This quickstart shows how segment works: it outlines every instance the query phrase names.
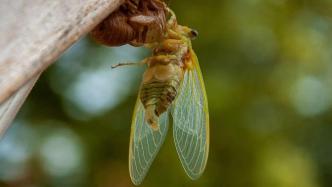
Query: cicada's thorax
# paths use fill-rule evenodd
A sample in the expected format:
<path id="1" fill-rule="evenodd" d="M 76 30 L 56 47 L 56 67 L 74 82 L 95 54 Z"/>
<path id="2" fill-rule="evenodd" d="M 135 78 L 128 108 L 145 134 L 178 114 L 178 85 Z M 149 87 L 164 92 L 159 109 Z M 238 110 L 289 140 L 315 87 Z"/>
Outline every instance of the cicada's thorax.
<path id="1" fill-rule="evenodd" d="M 143 80 L 140 92 L 140 98 L 144 106 L 146 113 L 145 119 L 148 123 L 153 129 L 158 129 L 158 120 L 159 116 L 167 110 L 170 106 L 176 97 L 179 89 L 180 83 L 182 81 L 184 72 L 184 67 L 183 60 L 187 54 L 188 48 L 185 42 L 181 40 L 175 39 L 166 39 L 158 46 L 154 48 L 153 56 L 146 59 L 147 61 L 148 67 L 143 76 Z"/>

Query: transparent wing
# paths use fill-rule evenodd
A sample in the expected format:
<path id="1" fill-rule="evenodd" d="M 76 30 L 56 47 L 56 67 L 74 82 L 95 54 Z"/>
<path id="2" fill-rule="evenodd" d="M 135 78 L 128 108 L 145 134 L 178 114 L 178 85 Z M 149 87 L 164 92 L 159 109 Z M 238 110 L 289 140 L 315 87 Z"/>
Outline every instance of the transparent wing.
<path id="1" fill-rule="evenodd" d="M 139 98 L 138 97 L 135 108 L 132 122 L 130 142 L 129 153 L 129 168 L 130 174 L 132 181 L 135 185 L 139 185 L 143 180 L 147 173 L 152 163 L 160 148 L 164 141 L 168 128 L 168 112 L 163 113 L 160 117 L 159 122 L 160 128 L 156 131 L 152 130 L 149 125 L 145 122 L 144 118 L 145 112 L 144 108 Z"/>
<path id="2" fill-rule="evenodd" d="M 194 67 L 186 71 L 181 86 L 179 94 L 174 103 L 172 112 L 173 120 L 173 135 L 177 151 L 182 164 L 186 172 L 191 179 L 197 179 L 203 172 L 205 168 L 208 156 L 209 146 L 209 121 L 208 106 L 204 83 L 195 52 L 191 51 L 191 59 L 193 62 Z"/>

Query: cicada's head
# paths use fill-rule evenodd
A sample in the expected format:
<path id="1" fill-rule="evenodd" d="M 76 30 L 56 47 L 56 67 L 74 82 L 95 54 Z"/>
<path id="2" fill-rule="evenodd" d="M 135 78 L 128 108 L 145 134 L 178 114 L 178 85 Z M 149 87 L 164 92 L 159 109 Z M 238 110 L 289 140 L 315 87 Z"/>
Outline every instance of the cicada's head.
<path id="1" fill-rule="evenodd" d="M 180 33 L 187 38 L 191 39 L 191 40 L 195 39 L 198 35 L 198 31 L 194 29 L 190 28 L 186 26 L 184 26 L 178 25 L 178 32 Z"/>

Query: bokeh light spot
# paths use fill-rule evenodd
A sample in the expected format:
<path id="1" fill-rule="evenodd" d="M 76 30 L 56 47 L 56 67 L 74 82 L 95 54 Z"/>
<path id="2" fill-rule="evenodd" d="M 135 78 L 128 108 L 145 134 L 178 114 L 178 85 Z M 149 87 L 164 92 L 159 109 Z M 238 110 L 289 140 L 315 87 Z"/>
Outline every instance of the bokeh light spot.
<path id="1" fill-rule="evenodd" d="M 36 135 L 34 130 L 21 122 L 18 121 L 13 124 L 13 128 L 9 129 L 9 130 L 5 136 L 0 142 L 0 179 L 7 181 L 17 180 L 25 175 L 26 169 L 25 171 L 27 161 L 32 155 L 34 150 L 34 146 L 36 142 Z"/>
<path id="2" fill-rule="evenodd" d="M 317 78 L 309 76 L 305 76 L 296 81 L 291 90 L 290 97 L 294 107 L 301 115 L 308 116 L 314 116 L 321 113 L 325 111 L 329 108 L 330 104 L 329 92 L 327 88 L 322 81 Z"/>
<path id="3" fill-rule="evenodd" d="M 60 177 L 72 174 L 77 171 L 82 167 L 83 163 L 82 153 L 82 148 L 78 138 L 71 131 L 67 130 L 58 130 L 49 135 L 43 143 L 42 143 L 40 151 L 41 159 L 43 166 L 47 173 L 51 175 Z"/>
<path id="4" fill-rule="evenodd" d="M 122 101 L 127 94 L 130 88 L 129 84 L 130 78 L 130 74 L 128 69 L 124 68 L 122 69 L 118 68 L 118 69 L 111 70 L 111 69 L 88 71 L 80 74 L 77 80 L 66 92 L 66 97 L 78 107 L 85 112 L 89 114 L 100 114 L 106 111 L 111 108 L 115 107 L 118 103 Z"/>

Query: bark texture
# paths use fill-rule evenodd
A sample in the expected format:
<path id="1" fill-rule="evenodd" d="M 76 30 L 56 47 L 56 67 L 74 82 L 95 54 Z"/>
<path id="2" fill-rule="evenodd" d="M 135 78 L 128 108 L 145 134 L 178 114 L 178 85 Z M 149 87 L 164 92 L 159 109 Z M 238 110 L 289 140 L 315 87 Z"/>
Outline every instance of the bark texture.
<path id="1" fill-rule="evenodd" d="M 122 4 L 124 0 L 26 0 L 1 0 L 0 7 L 0 138 L 11 123 L 22 104 L 37 80 L 40 74 L 58 58 L 64 51 L 92 29 L 113 11 Z"/>

